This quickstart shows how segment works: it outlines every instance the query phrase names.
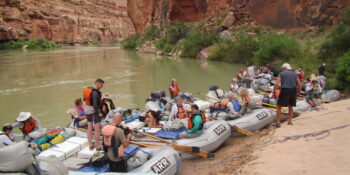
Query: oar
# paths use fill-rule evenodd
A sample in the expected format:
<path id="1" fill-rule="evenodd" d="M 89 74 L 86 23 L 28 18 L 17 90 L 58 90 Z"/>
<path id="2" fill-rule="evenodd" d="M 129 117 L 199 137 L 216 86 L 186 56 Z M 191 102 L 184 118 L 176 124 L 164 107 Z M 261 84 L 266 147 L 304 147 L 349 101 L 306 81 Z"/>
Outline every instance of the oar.
<path id="1" fill-rule="evenodd" d="M 220 100 L 209 96 L 204 94 L 199 93 L 201 94 L 199 95 L 201 95 L 208 98 L 216 101 L 219 102 Z"/>
<path id="2" fill-rule="evenodd" d="M 264 103 L 260 103 L 260 104 L 271 107 L 276 108 L 277 108 L 277 106 L 272 104 Z M 289 112 L 285 110 L 289 110 L 288 109 L 284 107 L 280 108 L 283 110 L 280 112 L 287 113 Z"/>
<path id="3" fill-rule="evenodd" d="M 147 147 L 160 147 L 169 146 L 177 150 L 181 151 L 190 152 L 188 151 L 184 150 L 180 150 L 183 148 L 177 146 L 180 146 L 178 145 L 173 145 L 175 144 L 167 145 L 158 144 L 148 143 L 140 142 L 130 141 L 131 144 L 140 145 L 138 146 Z M 191 152 L 194 154 L 198 156 L 210 159 L 214 159 L 215 158 L 215 154 L 211 153 L 207 153 L 206 151 L 201 150 L 197 153 L 195 153 Z"/>
<path id="4" fill-rule="evenodd" d="M 248 136 L 254 135 L 254 133 L 248 130 L 240 128 L 236 126 L 232 126 L 233 129 L 237 132 L 245 135 Z"/>
<path id="5" fill-rule="evenodd" d="M 192 146 L 187 146 L 181 145 L 174 143 L 171 141 L 157 137 L 153 135 L 145 133 L 144 132 L 132 129 L 129 128 L 130 131 L 135 131 L 133 132 L 139 133 L 145 136 L 161 141 L 165 143 L 167 143 L 171 145 L 171 147 L 175 148 L 177 150 L 187 152 L 195 153 L 195 154 L 205 158 L 213 158 L 216 156 L 212 153 L 209 153 L 205 151 L 200 149 L 200 147 Z"/>
<path id="6" fill-rule="evenodd" d="M 258 90 L 257 91 L 257 92 L 268 95 L 270 95 L 270 93 L 265 92 Z"/>

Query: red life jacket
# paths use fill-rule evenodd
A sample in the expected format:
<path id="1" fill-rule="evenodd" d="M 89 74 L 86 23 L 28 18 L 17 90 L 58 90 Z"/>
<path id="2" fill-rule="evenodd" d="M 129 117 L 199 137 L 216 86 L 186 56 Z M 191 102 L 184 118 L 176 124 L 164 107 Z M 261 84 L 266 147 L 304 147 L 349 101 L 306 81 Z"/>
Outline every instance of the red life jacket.
<path id="1" fill-rule="evenodd" d="M 29 118 L 25 121 L 24 122 L 24 126 L 22 130 L 25 134 L 27 134 L 33 131 L 36 127 L 36 121 L 31 117 Z"/>
<path id="2" fill-rule="evenodd" d="M 187 112 L 183 107 L 184 106 L 181 107 L 177 106 L 178 110 L 177 117 L 181 119 L 186 118 L 188 117 Z"/>
<path id="3" fill-rule="evenodd" d="M 188 120 L 188 129 L 192 129 L 194 125 L 193 118 L 194 120 L 194 117 L 198 114 L 194 115 L 191 114 L 189 119 Z M 202 131 L 205 121 L 206 123 L 206 117 L 204 113 L 202 111 L 200 114 L 202 118 L 202 123 L 200 128 Z"/>

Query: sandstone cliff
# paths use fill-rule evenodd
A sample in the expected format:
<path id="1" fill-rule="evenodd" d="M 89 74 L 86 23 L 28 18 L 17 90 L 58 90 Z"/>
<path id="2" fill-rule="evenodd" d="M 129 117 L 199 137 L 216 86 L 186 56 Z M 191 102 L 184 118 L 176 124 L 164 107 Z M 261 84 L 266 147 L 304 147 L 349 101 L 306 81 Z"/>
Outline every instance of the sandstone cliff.
<path id="1" fill-rule="evenodd" d="M 207 18 L 208 22 L 216 23 L 209 18 L 228 11 L 230 16 L 225 21 L 225 25 L 239 25 L 252 22 L 279 28 L 293 28 L 315 26 L 328 26 L 333 24 L 339 17 L 342 11 L 350 5 L 350 0 L 0 0 L 0 40 L 8 40 L 22 38 L 31 39 L 29 38 L 43 37 L 49 40 L 67 42 L 84 42 L 94 40 L 98 40 L 103 42 L 123 39 L 132 34 L 141 33 L 151 24 L 162 26 L 173 24 L 177 21 L 188 22 L 193 22 Z"/>
<path id="2" fill-rule="evenodd" d="M 133 25 L 127 14 L 127 0 L 39 0 L 0 0 L 0 40 L 6 40 L 22 38 L 29 39 L 39 37 L 43 37 L 49 40 L 64 42 L 84 42 L 94 40 L 98 40 L 103 42 L 122 39 L 130 35 L 135 33 Z"/>
<path id="3" fill-rule="evenodd" d="M 328 26 L 334 24 L 344 9 L 349 6 L 350 0 L 151 0 L 147 1 L 141 0 L 128 0 L 128 13 L 135 26 L 135 28 L 138 33 L 142 33 L 149 24 L 155 24 L 159 26 L 166 24 L 171 24 L 177 21 L 190 22 L 197 21 L 201 19 L 216 15 L 230 10 L 244 12 L 254 19 L 258 24 L 281 28 L 293 28 L 315 26 Z"/>

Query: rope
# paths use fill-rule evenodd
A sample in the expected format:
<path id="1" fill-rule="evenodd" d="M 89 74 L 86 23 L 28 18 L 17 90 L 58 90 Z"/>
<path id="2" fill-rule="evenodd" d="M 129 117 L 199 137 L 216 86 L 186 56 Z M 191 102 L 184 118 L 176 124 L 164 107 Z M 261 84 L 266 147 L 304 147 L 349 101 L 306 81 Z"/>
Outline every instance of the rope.
<path id="1" fill-rule="evenodd" d="M 301 138 L 315 137 L 320 136 L 325 134 L 327 135 L 317 138 L 316 139 L 316 140 L 320 140 L 325 138 L 329 136 L 331 133 L 331 131 L 342 129 L 346 128 L 346 127 L 350 126 L 350 124 L 345 124 L 347 125 L 344 125 L 328 129 L 318 131 L 304 134 L 288 136 L 284 136 L 284 138 L 282 139 L 273 139 L 268 141 L 264 144 L 262 145 L 265 146 L 269 144 L 282 143 L 283 143 L 289 140 L 297 140 Z"/>

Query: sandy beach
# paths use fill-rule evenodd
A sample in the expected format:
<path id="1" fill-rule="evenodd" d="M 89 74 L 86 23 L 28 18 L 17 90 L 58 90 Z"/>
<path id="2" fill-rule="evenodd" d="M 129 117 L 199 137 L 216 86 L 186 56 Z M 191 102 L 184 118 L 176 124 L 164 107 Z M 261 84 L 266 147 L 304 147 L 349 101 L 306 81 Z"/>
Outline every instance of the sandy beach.
<path id="1" fill-rule="evenodd" d="M 350 123 L 350 99 L 322 105 L 320 111 L 307 111 L 294 119 L 294 125 L 288 125 L 284 122 L 281 128 L 276 129 L 271 126 L 258 132 L 254 136 L 231 138 L 216 152 L 216 160 L 197 159 L 184 161 L 182 167 L 181 174 L 229 174 L 252 175 L 277 175 L 281 174 L 288 175 L 295 175 L 304 174 L 309 175 L 318 174 L 316 175 L 336 174 L 341 175 L 350 173 L 350 126 L 346 126 Z M 302 137 L 296 140 L 290 139 L 279 143 L 287 136 L 291 136 L 302 135 L 330 129 L 338 127 L 342 128 L 332 130 L 328 132 L 323 132 L 314 136 Z"/>

